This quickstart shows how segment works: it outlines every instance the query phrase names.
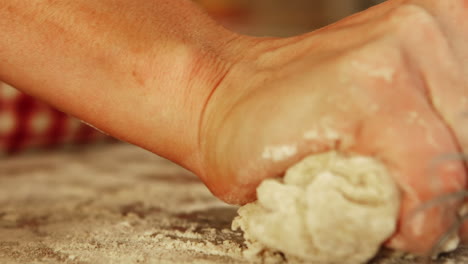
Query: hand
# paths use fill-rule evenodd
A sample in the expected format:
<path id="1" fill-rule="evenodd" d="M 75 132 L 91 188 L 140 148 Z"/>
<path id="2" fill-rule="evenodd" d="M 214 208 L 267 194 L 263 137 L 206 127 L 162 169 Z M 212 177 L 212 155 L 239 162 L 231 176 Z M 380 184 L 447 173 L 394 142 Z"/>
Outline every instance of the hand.
<path id="1" fill-rule="evenodd" d="M 414 213 L 419 206 L 442 195 L 465 189 L 465 164 L 460 160 L 435 161 L 444 155 L 468 150 L 468 139 L 463 122 L 467 106 L 466 92 L 468 64 L 468 49 L 465 44 L 468 33 L 467 10 L 468 0 L 393 0 L 314 33 L 287 39 L 258 39 L 239 36 L 223 29 L 210 20 L 189 1 L 77 1 L 49 1 L 35 0 L 33 4 L 18 0 L 8 0 L 0 8 L 0 43 L 1 79 L 121 139 L 134 143 L 176 162 L 197 173 L 214 193 L 227 202 L 244 203 L 255 200 L 255 188 L 263 179 L 282 175 L 287 168 L 307 155 L 332 149 L 376 157 L 386 164 L 401 189 L 402 200 L 398 231 L 388 244 L 392 247 L 422 254 L 426 253 L 453 222 L 460 203 L 456 201 Z"/>
<path id="2" fill-rule="evenodd" d="M 452 134 L 457 138 L 460 153 L 457 157 L 452 155 L 452 158 L 456 158 L 464 161 L 466 169 L 466 156 L 468 152 L 468 124 L 466 120 L 468 112 L 468 51 L 467 47 L 468 39 L 468 0 L 445 1 L 429 0 L 413 0 L 400 2 L 410 2 L 424 8 L 433 19 L 436 29 L 439 33 L 438 41 L 441 46 L 445 46 L 445 55 L 441 55 L 446 58 L 438 61 L 443 64 L 443 68 L 433 67 L 429 64 L 426 64 L 427 72 L 426 77 L 429 85 L 427 85 L 432 98 L 434 107 L 439 113 L 441 117 L 451 130 Z M 461 231 L 462 239 L 468 241 L 468 225 L 466 222 Z"/>
<path id="3" fill-rule="evenodd" d="M 460 202 L 456 201 L 418 211 L 420 206 L 442 195 L 464 190 L 466 182 L 465 166 L 461 160 L 437 161 L 446 154 L 460 153 L 465 144 L 461 129 L 447 117 L 458 116 L 466 110 L 461 105 L 468 67 L 462 63 L 468 48 L 464 48 L 461 29 L 452 23 L 450 6 L 455 3 L 462 5 L 468 1 L 428 1 L 416 1 L 391 1 L 324 29 L 307 35 L 288 39 L 274 39 L 258 40 L 256 48 L 246 52 L 244 59 L 232 68 L 212 96 L 203 117 L 200 146 L 204 161 L 200 175 L 212 192 L 227 202 L 241 204 L 255 200 L 255 188 L 265 178 L 281 176 L 288 167 L 307 155 L 337 149 L 346 153 L 356 153 L 375 157 L 384 162 L 400 187 L 402 200 L 398 231 L 389 242 L 390 247 L 425 255 L 454 221 Z M 462 22 L 463 9 L 459 5 L 453 22 Z"/>

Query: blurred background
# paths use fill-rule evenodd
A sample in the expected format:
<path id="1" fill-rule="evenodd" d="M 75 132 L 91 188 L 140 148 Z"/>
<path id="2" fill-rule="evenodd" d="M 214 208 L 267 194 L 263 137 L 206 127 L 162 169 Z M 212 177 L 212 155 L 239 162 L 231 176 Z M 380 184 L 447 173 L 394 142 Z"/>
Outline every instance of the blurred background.
<path id="1" fill-rule="evenodd" d="M 259 36 L 279 36 L 283 37 L 303 33 L 327 25 L 353 13 L 357 12 L 379 3 L 383 2 L 383 0 L 291 0 L 287 1 L 281 0 L 194 0 L 205 8 L 215 18 L 229 28 L 242 33 Z"/>

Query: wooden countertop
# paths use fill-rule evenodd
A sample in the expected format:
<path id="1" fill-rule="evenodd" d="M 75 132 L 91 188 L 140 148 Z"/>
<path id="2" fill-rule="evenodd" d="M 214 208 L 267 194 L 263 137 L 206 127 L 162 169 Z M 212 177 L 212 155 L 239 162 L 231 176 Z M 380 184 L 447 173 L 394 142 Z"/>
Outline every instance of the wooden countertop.
<path id="1" fill-rule="evenodd" d="M 51 153 L 23 156 L 0 160 L 0 263 L 72 263 L 81 264 L 102 263 L 249 263 L 242 256 L 243 242 L 242 233 L 230 230 L 231 222 L 238 208 L 226 205 L 214 198 L 199 180 L 190 173 L 167 161 L 136 147 L 124 144 L 117 144 L 70 153 Z M 435 263 L 468 263 L 468 248 L 464 247 Z M 419 262 L 406 258 L 392 257 L 387 252 L 373 262 L 379 264 L 406 264 Z"/>

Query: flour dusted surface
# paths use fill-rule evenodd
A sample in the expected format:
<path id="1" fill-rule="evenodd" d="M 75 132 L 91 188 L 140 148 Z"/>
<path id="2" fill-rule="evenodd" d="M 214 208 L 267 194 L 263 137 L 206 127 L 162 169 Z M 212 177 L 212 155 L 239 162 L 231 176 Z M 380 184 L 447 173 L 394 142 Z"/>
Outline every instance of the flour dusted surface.
<path id="1" fill-rule="evenodd" d="M 249 249 L 244 254 L 252 259 L 266 255 L 280 257 L 284 256 L 288 262 L 301 262 L 330 264 L 339 263 L 364 263 L 375 255 L 383 242 L 395 232 L 399 206 L 399 192 L 385 167 L 375 159 L 358 156 L 348 156 L 335 152 L 310 156 L 289 169 L 282 180 L 265 180 L 257 190 L 258 200 L 239 209 L 239 216 L 233 221 L 233 228 L 242 228 Z"/>

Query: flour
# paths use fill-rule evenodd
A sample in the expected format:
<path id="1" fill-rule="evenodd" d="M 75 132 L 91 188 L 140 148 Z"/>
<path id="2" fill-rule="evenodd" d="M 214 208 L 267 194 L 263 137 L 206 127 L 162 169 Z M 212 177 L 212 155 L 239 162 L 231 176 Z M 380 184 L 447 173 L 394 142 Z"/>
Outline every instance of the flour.
<path id="1" fill-rule="evenodd" d="M 295 145 L 279 145 L 281 146 L 266 147 L 262 154 L 262 158 L 269 160 L 277 161 L 281 161 L 285 159 L 295 155 L 297 152 L 297 146 Z"/>
<path id="2" fill-rule="evenodd" d="M 352 61 L 352 66 L 361 71 L 364 72 L 370 77 L 382 79 L 387 82 L 389 83 L 393 82 L 393 81 L 396 71 L 395 69 L 388 67 L 379 67 L 375 65 L 368 65 L 364 63 L 357 61 Z"/>
<path id="3" fill-rule="evenodd" d="M 285 257 L 288 262 L 299 263 L 364 263 L 373 257 L 378 251 L 382 243 L 395 232 L 400 200 L 398 190 L 385 167 L 375 159 L 356 156 L 347 157 L 334 151 L 320 155 L 310 156 L 289 169 L 283 180 L 265 180 L 257 190 L 258 201 L 241 207 L 238 212 L 239 216 L 233 221 L 233 229 L 243 229 L 248 249 L 243 255 L 252 259 L 268 255 Z"/>

